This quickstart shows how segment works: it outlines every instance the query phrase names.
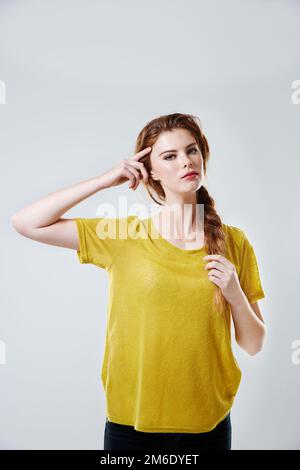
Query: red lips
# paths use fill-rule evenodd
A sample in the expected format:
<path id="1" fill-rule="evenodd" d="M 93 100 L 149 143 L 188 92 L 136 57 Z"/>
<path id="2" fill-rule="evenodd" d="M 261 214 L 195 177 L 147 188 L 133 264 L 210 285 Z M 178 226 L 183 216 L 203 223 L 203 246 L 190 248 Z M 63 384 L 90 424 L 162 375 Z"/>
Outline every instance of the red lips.
<path id="1" fill-rule="evenodd" d="M 195 175 L 193 174 L 197 175 L 198 173 L 194 171 L 192 171 L 187 173 L 181 178 L 183 178 L 190 175 Z"/>

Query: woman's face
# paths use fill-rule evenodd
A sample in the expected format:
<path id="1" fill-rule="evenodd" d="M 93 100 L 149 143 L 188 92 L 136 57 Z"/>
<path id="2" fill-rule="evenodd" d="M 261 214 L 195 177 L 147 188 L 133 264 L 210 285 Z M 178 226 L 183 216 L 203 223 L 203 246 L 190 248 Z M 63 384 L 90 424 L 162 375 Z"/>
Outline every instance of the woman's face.
<path id="1" fill-rule="evenodd" d="M 184 129 L 173 129 L 175 130 L 162 132 L 155 143 L 152 147 L 150 158 L 152 170 L 151 173 L 153 179 L 159 180 L 166 193 L 169 191 L 173 192 L 189 192 L 197 190 L 202 177 L 203 167 L 202 155 L 194 137 L 188 130 Z M 186 173 L 191 171 L 196 171 L 198 175 L 192 178 L 182 178 Z"/>

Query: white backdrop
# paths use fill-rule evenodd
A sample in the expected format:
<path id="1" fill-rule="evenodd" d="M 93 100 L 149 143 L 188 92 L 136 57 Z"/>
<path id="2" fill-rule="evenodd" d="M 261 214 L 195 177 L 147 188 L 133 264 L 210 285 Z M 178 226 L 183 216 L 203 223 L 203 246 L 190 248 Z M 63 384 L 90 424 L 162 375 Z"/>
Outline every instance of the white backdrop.
<path id="1" fill-rule="evenodd" d="M 159 115 L 174 112 L 192 113 L 200 117 L 212 151 L 207 176 L 208 187 L 223 221 L 244 229 L 256 251 L 266 298 L 259 302 L 267 325 L 267 337 L 263 351 L 251 358 L 234 343 L 235 355 L 244 375 L 232 411 L 232 449 L 300 449 L 299 395 L 300 391 L 300 354 L 293 354 L 292 343 L 300 339 L 299 261 L 299 195 L 300 93 L 293 92 L 292 84 L 299 79 L 300 5 L 298 1 L 244 0 L 167 1 L 115 0 L 111 1 L 55 0 L 41 1 L 1 0 L 0 5 L 0 74 L 2 98 L 0 106 L 1 206 L 2 220 L 0 349 L 3 353 L 0 368 L 0 448 L 5 449 L 102 449 L 105 420 L 105 397 L 100 378 L 104 347 L 108 293 L 108 277 L 105 271 L 90 265 L 80 265 L 75 251 L 38 243 L 20 236 L 10 225 L 10 216 L 22 207 L 51 192 L 102 173 L 132 153 L 137 134 L 147 121 Z M 94 217 L 98 206 L 104 202 L 118 204 L 119 196 L 128 196 L 128 204 L 147 199 L 141 187 L 134 193 L 125 184 L 98 193 L 66 213 L 65 217 Z"/>

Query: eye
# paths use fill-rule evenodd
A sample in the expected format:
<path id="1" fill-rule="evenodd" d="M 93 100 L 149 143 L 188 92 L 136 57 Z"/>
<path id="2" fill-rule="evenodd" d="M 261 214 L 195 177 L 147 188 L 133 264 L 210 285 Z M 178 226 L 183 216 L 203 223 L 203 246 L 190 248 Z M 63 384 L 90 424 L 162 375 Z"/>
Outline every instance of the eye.
<path id="1" fill-rule="evenodd" d="M 170 155 L 164 158 L 164 160 L 166 160 L 171 157 L 176 155 L 171 154 L 173 155 Z"/>
<path id="2" fill-rule="evenodd" d="M 198 151 L 196 147 L 194 147 L 190 149 L 189 152 L 189 153 L 193 151 L 196 151 L 192 153 L 196 153 L 195 152 L 197 153 Z M 162 159 L 166 160 L 171 157 L 175 156 L 177 155 L 172 154 Z"/>

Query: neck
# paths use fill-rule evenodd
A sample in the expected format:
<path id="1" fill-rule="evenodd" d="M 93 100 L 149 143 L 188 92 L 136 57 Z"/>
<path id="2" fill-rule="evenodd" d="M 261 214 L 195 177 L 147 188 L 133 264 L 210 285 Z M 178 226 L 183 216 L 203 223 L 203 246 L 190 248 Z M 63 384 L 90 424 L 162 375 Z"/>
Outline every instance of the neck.
<path id="1" fill-rule="evenodd" d="M 203 231 L 204 221 L 203 214 L 205 213 L 202 211 L 203 205 L 197 205 L 196 198 L 196 193 L 190 193 L 183 198 L 168 198 L 158 215 L 158 220 L 162 231 L 167 231 L 172 236 L 180 238 L 184 236 L 193 238 L 198 231 Z"/>

